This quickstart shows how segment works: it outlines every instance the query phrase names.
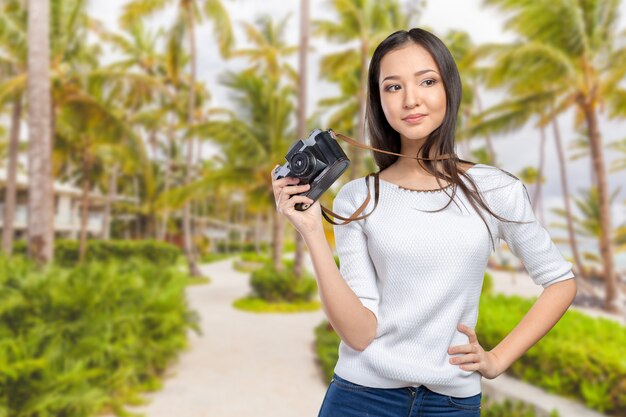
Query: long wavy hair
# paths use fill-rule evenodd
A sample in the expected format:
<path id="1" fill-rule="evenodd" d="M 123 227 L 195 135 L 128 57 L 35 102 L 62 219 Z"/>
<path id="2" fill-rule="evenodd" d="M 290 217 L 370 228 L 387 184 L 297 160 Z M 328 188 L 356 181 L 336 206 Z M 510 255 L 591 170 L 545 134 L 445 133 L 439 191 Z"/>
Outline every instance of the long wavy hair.
<path id="1" fill-rule="evenodd" d="M 455 149 L 455 133 L 457 122 L 457 117 L 462 95 L 462 84 L 456 64 L 449 50 L 440 39 L 428 31 L 418 28 L 414 28 L 408 31 L 401 30 L 390 35 L 377 46 L 369 66 L 366 117 L 372 147 L 399 153 L 401 149 L 401 142 L 399 133 L 393 129 L 387 120 L 382 109 L 379 85 L 380 67 L 382 59 L 390 52 L 401 48 L 412 42 L 422 47 L 429 52 L 437 65 L 443 82 L 446 98 L 446 112 L 441 125 L 430 134 L 416 156 L 432 158 L 449 153 L 450 159 L 434 160 L 416 160 L 422 167 L 436 178 L 439 185 L 443 188 L 440 178 L 452 184 L 452 194 L 447 204 L 440 209 L 427 212 L 438 212 L 447 208 L 453 201 L 458 187 L 464 192 L 472 206 L 480 216 L 488 229 L 492 246 L 495 251 L 495 246 L 489 226 L 478 207 L 482 208 L 501 221 L 520 223 L 529 223 L 504 219 L 489 208 L 483 199 L 473 179 L 458 167 L 460 162 L 475 164 L 458 158 Z M 399 157 L 373 151 L 375 163 L 381 171 L 393 164 Z M 519 179 L 505 170 L 499 169 L 513 178 Z M 461 180 L 461 176 L 466 178 L 471 187 Z M 528 192 L 525 187 L 527 197 Z"/>

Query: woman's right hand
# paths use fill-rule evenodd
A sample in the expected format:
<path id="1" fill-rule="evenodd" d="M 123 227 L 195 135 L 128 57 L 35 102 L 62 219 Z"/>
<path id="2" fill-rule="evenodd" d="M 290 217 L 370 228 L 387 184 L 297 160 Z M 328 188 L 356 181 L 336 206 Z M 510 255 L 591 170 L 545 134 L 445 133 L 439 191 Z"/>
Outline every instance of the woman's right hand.
<path id="1" fill-rule="evenodd" d="M 319 201 L 313 202 L 313 200 L 305 196 L 295 195 L 309 190 L 310 184 L 297 185 L 300 181 L 298 178 L 286 177 L 276 180 L 274 178 L 273 169 L 271 174 L 272 182 L 272 187 L 276 203 L 277 211 L 287 218 L 291 222 L 301 235 L 311 232 L 313 232 L 322 227 L 321 216 L 321 209 Z M 307 210 L 303 211 L 299 211 L 294 208 L 297 203 L 313 204 Z"/>

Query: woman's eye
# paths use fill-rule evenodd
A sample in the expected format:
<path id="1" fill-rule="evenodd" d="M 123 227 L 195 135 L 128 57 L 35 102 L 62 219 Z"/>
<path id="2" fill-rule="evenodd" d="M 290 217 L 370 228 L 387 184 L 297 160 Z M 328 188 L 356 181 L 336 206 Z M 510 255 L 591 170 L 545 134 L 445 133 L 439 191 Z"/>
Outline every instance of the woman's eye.
<path id="1" fill-rule="evenodd" d="M 422 82 L 422 85 L 424 85 L 428 87 L 430 87 L 436 84 L 437 81 L 433 79 L 427 79 Z"/>
<path id="2" fill-rule="evenodd" d="M 394 85 L 389 85 L 383 90 L 388 91 L 396 91 L 400 89 L 400 86 L 396 84 L 392 84 Z"/>

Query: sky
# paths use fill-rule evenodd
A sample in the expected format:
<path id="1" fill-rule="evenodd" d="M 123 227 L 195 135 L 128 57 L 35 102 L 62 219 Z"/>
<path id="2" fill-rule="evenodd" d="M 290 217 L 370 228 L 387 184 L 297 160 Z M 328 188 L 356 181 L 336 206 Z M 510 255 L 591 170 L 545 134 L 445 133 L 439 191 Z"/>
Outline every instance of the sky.
<path id="1" fill-rule="evenodd" d="M 505 17 L 490 7 L 484 7 L 481 0 L 429 0 L 420 20 L 420 25 L 428 27 L 441 36 L 451 29 L 460 29 L 468 32 L 475 43 L 504 42 L 514 39 L 513 34 L 503 31 Z M 241 29 L 241 21 L 251 22 L 260 14 L 270 12 L 277 20 L 291 13 L 287 28 L 288 37 L 295 45 L 299 39 L 299 0 L 223 0 L 230 12 L 236 31 L 236 40 L 239 47 L 245 46 L 245 38 Z M 235 71 L 243 68 L 244 62 L 232 60 L 225 62 L 219 56 L 208 24 L 198 29 L 197 38 L 199 55 L 198 64 L 198 77 L 206 82 L 212 95 L 212 107 L 231 107 L 228 97 L 228 91 L 217 82 L 219 76 L 228 70 Z M 511 134 L 493 137 L 498 160 L 498 166 L 517 175 L 523 167 L 536 166 L 539 160 L 539 133 L 530 126 Z M 315 103 L 322 98 L 337 95 L 335 87 L 319 80 L 318 65 L 320 56 L 340 48 L 312 38 L 313 51 L 309 58 L 310 71 L 308 80 L 309 102 L 308 107 L 309 111 L 315 107 Z M 562 207 L 562 198 L 554 142 L 550 134 L 546 146 L 546 173 L 547 181 L 543 186 L 544 207 Z M 117 26 L 117 19 L 126 0 L 92 0 L 89 6 L 90 15 L 99 19 L 109 28 L 115 30 Z M 571 192 L 588 188 L 591 182 L 589 157 L 568 163 L 568 175 Z M 611 190 L 621 186 L 620 196 L 612 208 L 613 226 L 626 222 L 626 171 L 608 176 Z M 626 121 L 610 121 L 601 115 L 601 126 L 604 144 L 626 137 Z M 310 0 L 311 19 L 333 19 L 333 14 L 325 0 Z M 573 129 L 573 113 L 568 113 L 559 119 L 565 150 L 569 141 L 577 137 Z M 148 23 L 152 27 L 167 26 L 175 14 L 170 10 L 151 18 Z M 495 103 L 499 95 L 486 92 L 482 100 L 485 107 Z M 621 29 L 626 28 L 626 1 L 622 1 L 621 12 L 622 20 Z M 605 151 L 606 165 L 616 154 Z M 556 219 L 546 210 L 546 225 Z M 295 56 L 292 64 L 297 67 Z M 475 146 L 482 146 L 480 139 Z M 114 60 L 114 54 L 109 57 Z"/>

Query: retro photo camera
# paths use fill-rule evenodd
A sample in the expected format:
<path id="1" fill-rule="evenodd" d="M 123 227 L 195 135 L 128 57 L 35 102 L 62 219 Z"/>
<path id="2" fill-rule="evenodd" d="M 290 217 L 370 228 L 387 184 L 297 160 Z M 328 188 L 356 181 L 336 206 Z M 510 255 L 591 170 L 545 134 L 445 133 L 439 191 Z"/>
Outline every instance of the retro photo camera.
<path id="1" fill-rule="evenodd" d="M 304 140 L 299 140 L 291 146 L 285 158 L 287 162 L 274 170 L 274 178 L 292 177 L 301 179 L 298 185 L 310 184 L 310 189 L 297 195 L 303 195 L 315 201 L 339 178 L 348 167 L 350 163 L 348 158 L 333 136 L 330 131 L 324 131 L 316 129 L 310 133 L 308 138 Z M 297 203 L 294 208 L 299 211 L 303 211 L 309 208 L 310 204 Z"/>

